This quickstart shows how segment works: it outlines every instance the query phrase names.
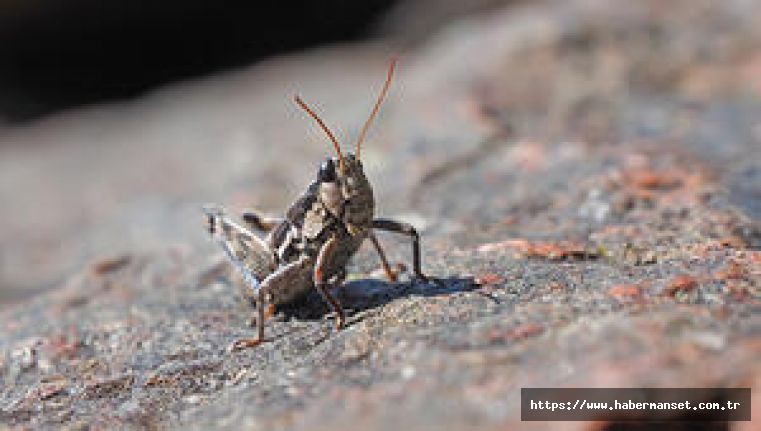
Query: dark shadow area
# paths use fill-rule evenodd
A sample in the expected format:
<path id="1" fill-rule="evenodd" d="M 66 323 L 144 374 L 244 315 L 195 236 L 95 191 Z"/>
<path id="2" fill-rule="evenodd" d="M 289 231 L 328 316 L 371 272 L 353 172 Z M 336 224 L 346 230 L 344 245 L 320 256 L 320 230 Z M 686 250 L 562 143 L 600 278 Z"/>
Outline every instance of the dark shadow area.
<path id="1" fill-rule="evenodd" d="M 65 107 L 134 96 L 161 84 L 248 64 L 260 58 L 331 42 L 352 40 L 366 36 L 379 18 L 396 0 L 373 0 L 362 2 L 331 0 L 320 2 L 298 1 L 265 3 L 246 1 L 208 2 L 199 0 L 147 2 L 79 0 L 65 1 L 44 0 L 32 2 L 11 2 L 0 9 L 0 120 L 19 121 L 35 118 Z"/>
<path id="2" fill-rule="evenodd" d="M 370 309 L 378 308 L 395 300 L 412 296 L 423 296 L 428 297 L 448 295 L 455 293 L 473 291 L 479 287 L 472 278 L 451 277 L 428 283 L 418 282 L 394 283 L 373 279 L 365 279 L 348 282 L 339 289 L 334 290 L 337 298 L 344 308 L 349 317 Z M 325 301 L 315 289 L 297 302 L 278 307 L 278 318 L 286 319 L 311 320 L 319 320 L 331 311 Z"/>

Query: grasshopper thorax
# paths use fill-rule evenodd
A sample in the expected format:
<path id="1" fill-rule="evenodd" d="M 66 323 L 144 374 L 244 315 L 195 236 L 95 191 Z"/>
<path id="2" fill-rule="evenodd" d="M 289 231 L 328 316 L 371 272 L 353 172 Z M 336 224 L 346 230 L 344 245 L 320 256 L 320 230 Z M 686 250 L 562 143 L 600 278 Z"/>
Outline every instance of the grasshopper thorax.
<path id="1" fill-rule="evenodd" d="M 320 199 L 325 207 L 333 216 L 342 221 L 352 235 L 363 233 L 370 227 L 374 213 L 374 200 L 372 188 L 365 174 L 361 161 L 353 154 L 349 153 L 342 158 L 328 158 L 321 166 L 318 172 L 317 179 L 319 186 Z"/>

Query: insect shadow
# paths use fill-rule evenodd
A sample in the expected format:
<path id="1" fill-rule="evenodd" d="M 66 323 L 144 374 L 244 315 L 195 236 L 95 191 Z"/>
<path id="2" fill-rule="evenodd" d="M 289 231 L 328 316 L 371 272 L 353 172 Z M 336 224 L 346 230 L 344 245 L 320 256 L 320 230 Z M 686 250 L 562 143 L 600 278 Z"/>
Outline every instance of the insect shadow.
<path id="1" fill-rule="evenodd" d="M 398 299 L 415 296 L 430 297 L 451 295 L 456 293 L 476 291 L 479 286 L 472 277 L 450 277 L 438 279 L 436 283 L 410 282 L 403 283 L 386 281 L 377 279 L 363 279 L 347 282 L 335 291 L 338 298 L 350 317 L 349 324 L 356 322 L 356 317 L 365 311 L 379 308 Z M 289 320 L 293 319 L 302 320 L 320 320 L 326 317 L 331 311 L 321 298 L 316 290 L 289 304 L 279 306 L 277 310 L 277 319 Z M 496 299 L 489 296 L 492 301 Z"/>

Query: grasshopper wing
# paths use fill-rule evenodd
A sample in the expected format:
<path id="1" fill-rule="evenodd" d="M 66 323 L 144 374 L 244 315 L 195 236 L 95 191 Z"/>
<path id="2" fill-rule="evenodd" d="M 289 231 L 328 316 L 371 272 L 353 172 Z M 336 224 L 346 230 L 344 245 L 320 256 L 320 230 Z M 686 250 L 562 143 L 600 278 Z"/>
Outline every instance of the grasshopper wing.
<path id="1" fill-rule="evenodd" d="M 231 241 L 223 245 L 228 257 L 240 272 L 253 291 L 257 292 L 260 287 L 261 282 L 274 271 L 276 267 L 274 255 L 265 242 L 248 232 L 237 232 Z"/>
<path id="2" fill-rule="evenodd" d="M 205 212 L 209 218 L 210 231 L 218 241 L 230 261 L 242 275 L 254 293 L 258 291 L 263 280 L 275 271 L 277 266 L 274 253 L 267 244 L 244 227 L 236 223 L 225 214 L 223 209 L 217 208 L 206 208 Z"/>

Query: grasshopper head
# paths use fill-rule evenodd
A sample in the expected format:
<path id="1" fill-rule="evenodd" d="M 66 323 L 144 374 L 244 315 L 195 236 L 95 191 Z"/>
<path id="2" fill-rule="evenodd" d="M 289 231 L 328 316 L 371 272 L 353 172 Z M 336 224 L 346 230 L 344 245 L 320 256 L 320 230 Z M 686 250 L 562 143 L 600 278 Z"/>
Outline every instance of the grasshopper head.
<path id="1" fill-rule="evenodd" d="M 369 183 L 365 175 L 361 161 L 353 154 L 349 153 L 341 159 L 335 158 L 329 158 L 321 165 L 317 175 L 317 179 L 320 183 L 322 188 L 330 189 L 331 188 L 335 189 L 335 193 L 340 193 L 341 200 L 348 200 L 364 192 Z"/>

